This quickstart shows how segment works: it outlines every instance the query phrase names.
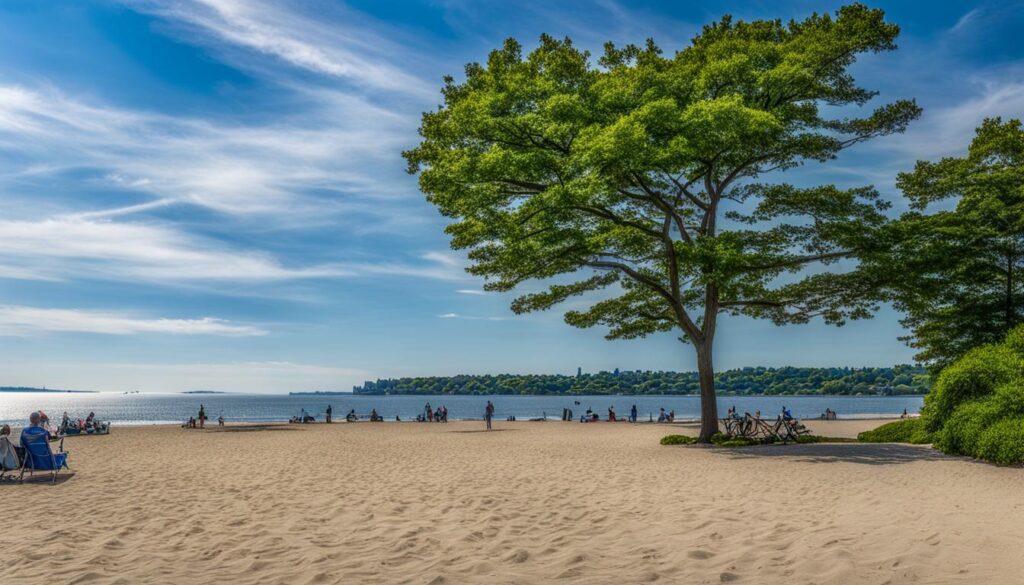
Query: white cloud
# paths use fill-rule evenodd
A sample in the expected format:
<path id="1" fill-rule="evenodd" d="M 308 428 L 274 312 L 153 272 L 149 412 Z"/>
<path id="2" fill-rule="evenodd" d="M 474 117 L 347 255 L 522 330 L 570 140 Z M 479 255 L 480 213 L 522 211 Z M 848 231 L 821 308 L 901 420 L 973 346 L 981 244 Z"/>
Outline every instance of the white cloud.
<path id="1" fill-rule="evenodd" d="M 167 284 L 201 281 L 207 283 L 269 282 L 313 278 L 347 278 L 373 276 L 397 276 L 455 281 L 467 279 L 460 262 L 455 258 L 439 252 L 425 254 L 419 262 L 340 262 L 303 266 L 287 266 L 271 254 L 237 249 L 215 240 L 194 236 L 169 225 L 137 222 L 118 222 L 77 217 L 56 217 L 37 221 L 0 220 L 0 256 L 7 260 L 0 266 L 0 278 L 50 280 L 94 279 L 157 282 Z"/>
<path id="2" fill-rule="evenodd" d="M 173 281 L 184 280 L 243 281 L 268 281 L 304 278 L 338 277 L 348 274 L 340 268 L 331 266 L 287 267 L 268 254 L 234 250 L 216 242 L 192 236 L 172 227 L 140 223 L 126 223 L 65 217 L 33 221 L 0 221 L 0 256 L 7 258 L 9 272 L 0 267 L 0 277 L 19 278 L 26 271 L 53 279 L 93 278 L 119 280 Z"/>
<path id="3" fill-rule="evenodd" d="M 987 117 L 1020 118 L 1024 109 L 1024 82 L 1020 82 L 1022 70 L 1019 66 L 1001 69 L 973 79 L 969 86 L 972 90 L 969 96 L 952 105 L 926 108 L 920 120 L 911 124 L 906 133 L 877 141 L 879 149 L 901 151 L 909 160 L 931 160 L 944 156 L 962 156 L 973 138 L 977 127 Z"/>
<path id="4" fill-rule="evenodd" d="M 952 32 L 959 32 L 971 26 L 973 22 L 977 20 L 982 11 L 980 8 L 974 8 L 961 16 L 950 30 Z"/>
<path id="5" fill-rule="evenodd" d="M 468 316 L 455 313 L 446 313 L 437 315 L 437 318 L 444 319 L 455 319 L 477 321 L 503 321 L 510 319 L 507 317 L 492 317 L 472 316 Z"/>
<path id="6" fill-rule="evenodd" d="M 291 66 L 327 76 L 343 79 L 365 87 L 432 97 L 438 94 L 435 89 L 407 70 L 408 63 L 394 63 L 401 57 L 410 57 L 409 53 L 383 34 L 372 29 L 382 26 L 376 22 L 372 27 L 356 13 L 339 8 L 332 11 L 326 6 L 316 6 L 317 16 L 302 14 L 296 7 L 253 0 L 190 0 L 178 1 L 152 0 L 127 3 L 130 7 L 188 27 L 201 35 L 195 42 L 206 45 L 226 44 L 274 57 Z"/>
<path id="7" fill-rule="evenodd" d="M 43 308 L 14 305 L 0 305 L 0 336 L 22 336 L 45 332 L 81 332 L 114 335 L 157 334 L 190 335 L 207 335 L 233 337 L 265 336 L 268 331 L 248 325 L 235 325 L 221 319 L 207 317 L 193 319 L 145 318 L 119 313 L 92 310 Z"/>
<path id="8" fill-rule="evenodd" d="M 485 291 L 477 289 L 459 289 L 454 292 L 459 294 L 470 295 L 486 295 Z"/>
<path id="9" fill-rule="evenodd" d="M 34 89 L 0 84 L 0 151 L 13 155 L 0 169 L 0 181 L 54 176 L 73 171 L 92 171 L 94 186 L 111 190 L 122 190 L 153 196 L 157 200 L 101 212 L 113 217 L 177 203 L 195 204 L 228 214 L 323 215 L 325 202 L 307 197 L 309 191 L 344 192 L 349 200 L 392 198 L 409 193 L 404 183 L 381 180 L 379 169 L 392 164 L 400 175 L 398 153 L 414 133 L 414 120 L 351 97 L 325 94 L 302 107 L 302 115 L 280 117 L 273 123 L 262 125 L 234 125 L 93 104 L 69 98 L 55 89 Z M 352 201 L 332 201 L 341 209 Z"/>

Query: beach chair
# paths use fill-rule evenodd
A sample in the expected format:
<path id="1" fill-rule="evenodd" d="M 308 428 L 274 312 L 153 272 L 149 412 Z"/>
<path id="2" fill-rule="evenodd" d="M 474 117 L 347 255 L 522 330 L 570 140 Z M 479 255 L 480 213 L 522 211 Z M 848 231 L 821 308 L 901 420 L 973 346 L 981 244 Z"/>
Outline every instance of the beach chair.
<path id="1" fill-rule="evenodd" d="M 21 458 L 17 449 L 7 436 L 0 436 L 0 480 L 2 480 L 7 473 L 19 470 L 21 466 L 20 462 Z"/>
<path id="2" fill-rule="evenodd" d="M 67 463 L 67 457 L 68 453 L 63 451 L 63 438 L 61 438 L 58 448 L 58 452 L 54 453 L 51 449 L 47 435 L 42 433 L 35 435 L 23 435 L 21 442 L 25 452 L 18 481 L 23 481 L 23 476 L 27 470 L 31 476 L 36 471 L 49 471 L 51 475 L 51 482 L 55 483 L 57 473 L 63 468 L 70 469 Z"/>

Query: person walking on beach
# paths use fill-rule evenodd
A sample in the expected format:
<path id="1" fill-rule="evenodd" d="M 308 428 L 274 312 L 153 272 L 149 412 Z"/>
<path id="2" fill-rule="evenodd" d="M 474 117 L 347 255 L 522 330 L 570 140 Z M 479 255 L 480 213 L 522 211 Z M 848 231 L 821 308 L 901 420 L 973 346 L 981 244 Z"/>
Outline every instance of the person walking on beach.
<path id="1" fill-rule="evenodd" d="M 326 410 L 326 423 L 330 424 L 332 421 L 332 406 L 329 404 Z"/>
<path id="2" fill-rule="evenodd" d="M 638 422 L 637 421 L 638 413 L 636 404 L 633 404 L 631 408 L 630 413 L 629 422 L 634 423 Z"/>
<path id="3" fill-rule="evenodd" d="M 488 401 L 485 410 L 486 430 L 492 430 L 492 420 L 494 413 L 494 407 L 491 401 Z"/>
<path id="4" fill-rule="evenodd" d="M 200 428 L 204 428 L 205 421 L 207 417 L 206 416 L 205 409 L 203 404 L 201 404 L 198 414 L 198 422 Z"/>

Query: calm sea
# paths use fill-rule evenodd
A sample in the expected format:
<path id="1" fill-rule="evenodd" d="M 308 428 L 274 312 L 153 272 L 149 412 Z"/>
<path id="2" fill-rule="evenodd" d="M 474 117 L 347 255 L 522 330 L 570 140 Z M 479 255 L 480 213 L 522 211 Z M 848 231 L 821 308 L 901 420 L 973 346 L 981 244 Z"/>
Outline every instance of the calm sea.
<path id="1" fill-rule="evenodd" d="M 675 411 L 677 420 L 699 418 L 699 397 L 693 396 L 376 396 L 357 395 L 307 396 L 242 394 L 203 395 L 98 393 L 94 394 L 19 393 L 0 393 L 0 422 L 21 426 L 33 410 L 44 410 L 56 423 L 65 411 L 74 419 L 86 417 L 93 410 L 100 420 L 108 420 L 119 425 L 139 425 L 179 423 L 196 414 L 201 403 L 212 421 L 222 414 L 228 422 L 266 422 L 285 421 L 305 410 L 321 421 L 328 404 L 332 405 L 335 420 L 342 420 L 351 408 L 365 418 L 373 408 L 390 422 L 398 416 L 403 420 L 414 419 L 429 402 L 433 408 L 442 405 L 448 407 L 450 419 L 481 419 L 487 399 L 494 403 L 498 421 L 513 415 L 519 420 L 541 417 L 560 419 L 563 408 L 572 408 L 576 418 L 590 407 L 605 420 L 608 407 L 614 407 L 619 417 L 625 418 L 631 406 L 636 403 L 641 420 L 656 416 L 660 408 Z M 844 397 L 836 396 L 785 396 L 781 397 L 720 397 L 717 404 L 723 417 L 728 407 L 735 406 L 740 413 L 760 410 L 763 416 L 774 416 L 785 405 L 799 418 L 817 417 L 827 408 L 837 411 L 840 418 L 863 418 L 896 417 L 905 409 L 910 413 L 917 413 L 923 404 L 920 396 L 879 397 L 875 396 Z"/>

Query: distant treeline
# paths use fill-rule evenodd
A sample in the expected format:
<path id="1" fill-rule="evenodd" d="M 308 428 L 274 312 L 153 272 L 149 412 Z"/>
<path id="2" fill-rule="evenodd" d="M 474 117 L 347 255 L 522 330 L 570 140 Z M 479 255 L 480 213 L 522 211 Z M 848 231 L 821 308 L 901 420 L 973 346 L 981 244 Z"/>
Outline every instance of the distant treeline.
<path id="1" fill-rule="evenodd" d="M 474 395 L 504 394 L 515 395 L 549 395 L 566 394 L 589 395 L 628 394 L 654 395 L 667 394 L 699 394 L 697 372 L 631 371 L 573 375 L 461 375 L 446 377 L 424 377 L 389 379 L 378 379 L 353 388 L 355 394 L 414 394 L 437 395 L 441 394 Z M 752 367 L 725 371 L 716 375 L 716 389 L 719 394 L 732 395 L 858 395 L 923 394 L 929 392 L 930 382 L 925 368 L 907 365 L 899 365 L 889 368 L 814 368 L 784 367 L 776 368 Z"/>
<path id="2" fill-rule="evenodd" d="M 35 393 L 39 393 L 43 392 L 50 393 L 95 393 L 94 391 L 72 390 L 52 389 L 28 387 L 14 387 L 0 386 L 0 392 L 12 392 Z"/>

